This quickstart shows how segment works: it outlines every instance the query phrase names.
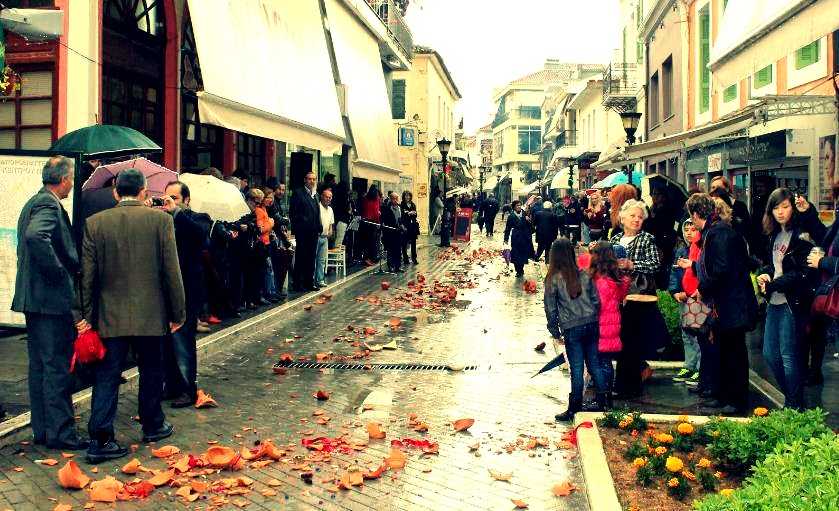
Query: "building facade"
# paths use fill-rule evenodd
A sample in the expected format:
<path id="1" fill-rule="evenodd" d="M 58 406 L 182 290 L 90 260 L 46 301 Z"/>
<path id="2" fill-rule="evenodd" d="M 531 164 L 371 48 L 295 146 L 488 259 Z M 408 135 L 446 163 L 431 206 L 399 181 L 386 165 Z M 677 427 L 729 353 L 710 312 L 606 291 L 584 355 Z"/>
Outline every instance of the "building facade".
<path id="1" fill-rule="evenodd" d="M 437 140 L 444 138 L 454 142 L 456 128 L 454 112 L 461 95 L 441 55 L 432 49 L 416 45 L 410 71 L 395 71 L 392 76 L 391 106 L 393 120 L 399 141 L 399 155 L 402 184 L 401 190 L 412 191 L 417 206 L 421 232 L 428 233 L 430 219 L 430 203 L 442 188 L 440 169 L 440 154 L 437 148 Z"/>
<path id="2" fill-rule="evenodd" d="M 157 159 L 167 167 L 181 171 L 200 171 L 212 165 L 227 174 L 242 172 L 257 186 L 273 175 L 296 187 L 304 171 L 333 172 L 340 180 L 399 181 L 399 160 L 390 122 L 380 119 L 389 113 L 388 88 L 391 71 L 409 68 L 413 50 L 410 34 L 393 0 L 372 2 L 357 0 L 243 3 L 212 0 L 15 0 L 3 2 L 6 7 L 58 9 L 63 13 L 63 33 L 57 41 L 29 42 L 7 31 L 6 50 L 7 63 L 19 77 L 21 89 L 6 97 L 0 109 L 0 149 L 46 149 L 57 138 L 70 131 L 97 123 L 129 126 L 147 135 L 164 149 Z"/>

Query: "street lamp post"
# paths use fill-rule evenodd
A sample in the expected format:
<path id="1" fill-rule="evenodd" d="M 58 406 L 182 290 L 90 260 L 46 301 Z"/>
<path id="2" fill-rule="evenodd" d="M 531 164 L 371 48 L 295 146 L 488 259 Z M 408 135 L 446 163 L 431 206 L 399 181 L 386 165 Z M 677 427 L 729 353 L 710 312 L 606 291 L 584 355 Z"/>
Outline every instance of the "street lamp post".
<path id="1" fill-rule="evenodd" d="M 620 115 L 623 126 L 627 136 L 626 139 L 627 145 L 630 146 L 634 144 L 636 140 L 635 134 L 637 130 L 640 120 L 642 114 L 639 112 L 621 112 Z M 632 185 L 632 165 L 627 165 L 625 172 L 627 175 L 628 183 Z"/>
<path id="2" fill-rule="evenodd" d="M 450 247 L 450 234 L 449 213 L 447 205 L 447 157 L 450 147 L 451 142 L 444 137 L 436 142 L 442 158 L 443 182 L 443 210 L 441 219 L 440 242 L 440 247 Z"/>

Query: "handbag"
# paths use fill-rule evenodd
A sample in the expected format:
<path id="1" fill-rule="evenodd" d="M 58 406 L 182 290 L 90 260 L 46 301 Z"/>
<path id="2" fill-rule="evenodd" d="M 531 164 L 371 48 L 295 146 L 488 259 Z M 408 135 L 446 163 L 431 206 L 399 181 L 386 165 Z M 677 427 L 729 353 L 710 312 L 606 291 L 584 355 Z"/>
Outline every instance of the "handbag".
<path id="1" fill-rule="evenodd" d="M 833 319 L 839 319 L 839 290 L 837 290 L 837 282 L 839 282 L 839 274 L 824 282 L 817 288 L 815 297 L 812 306 L 812 312 L 824 315 Z"/>
<path id="2" fill-rule="evenodd" d="M 703 331 L 709 326 L 707 321 L 712 312 L 711 308 L 702 302 L 693 297 L 687 297 L 686 301 L 681 306 L 681 327 L 698 331 Z"/>
<path id="3" fill-rule="evenodd" d="M 74 352 L 71 361 L 70 372 L 74 371 L 76 362 L 84 364 L 88 364 L 100 361 L 105 357 L 106 349 L 100 337 L 96 331 L 90 329 L 77 335 L 74 345 Z"/>

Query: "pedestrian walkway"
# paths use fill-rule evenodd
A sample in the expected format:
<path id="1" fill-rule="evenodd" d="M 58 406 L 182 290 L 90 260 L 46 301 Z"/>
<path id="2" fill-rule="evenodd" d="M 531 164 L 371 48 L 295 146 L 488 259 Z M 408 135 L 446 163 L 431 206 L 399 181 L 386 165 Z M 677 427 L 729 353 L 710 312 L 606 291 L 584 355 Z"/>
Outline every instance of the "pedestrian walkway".
<path id="1" fill-rule="evenodd" d="M 540 294 L 528 294 L 496 255 L 488 261 L 468 261 L 461 255 L 448 257 L 435 246 L 421 249 L 419 266 L 400 276 L 368 275 L 339 288 L 327 303 L 296 307 L 253 334 L 225 344 L 222 350 L 202 360 L 198 382 L 219 402 L 219 408 L 166 410 L 177 431 L 167 442 L 188 453 L 203 453 L 211 442 L 234 447 L 251 447 L 269 438 L 277 445 L 293 447 L 287 458 L 260 468 L 249 467 L 234 474 L 252 479 L 251 490 L 214 509 L 235 509 L 234 504 L 250 509 L 513 509 L 512 499 L 521 499 L 533 509 L 588 509 L 575 450 L 557 449 L 566 426 L 556 424 L 552 416 L 561 409 L 570 384 L 559 370 L 533 379 L 529 378 L 550 355 L 537 354 L 532 347 L 545 338 Z M 17 444 L 0 449 L 0 509 L 51 509 L 57 500 L 81 510 L 89 500 L 85 491 L 67 492 L 58 487 L 56 471 L 65 461 L 60 454 L 37 446 Z M 283 369 L 276 375 L 272 367 L 285 352 L 295 360 L 323 358 L 335 360 L 356 355 L 364 346 L 348 327 L 360 330 L 373 327 L 377 333 L 362 340 L 374 350 L 394 341 L 397 349 L 376 351 L 359 360 L 364 364 L 448 365 L 452 370 Z M 354 464 L 375 468 L 387 454 L 392 439 L 426 439 L 439 444 L 439 455 L 423 455 L 406 448 L 407 466 L 351 490 L 335 490 L 335 479 Z M 327 463 L 308 462 L 314 470 L 310 485 L 299 473 L 308 451 L 300 445 L 304 438 L 342 436 L 366 440 L 365 426 L 370 419 L 380 421 L 388 438 L 369 441 L 369 446 L 351 454 L 335 452 Z M 456 299 L 446 307 L 413 308 L 406 286 L 420 271 L 430 284 L 435 280 L 458 287 Z M 138 444 L 140 431 L 135 419 L 136 391 L 122 392 L 116 438 L 125 445 Z M 175 488 L 162 486 L 146 499 L 116 504 L 116 509 L 186 509 Z M 97 476 L 78 454 L 80 467 L 96 479 L 110 474 L 125 482 L 133 478 L 118 471 L 130 458 L 100 465 Z M 139 445 L 134 455 L 148 468 L 163 469 L 166 463 L 152 457 L 148 446 Z M 580 489 L 567 497 L 554 497 L 551 486 L 569 480 Z M 454 432 L 451 422 L 469 417 L 476 421 L 467 432 Z M 410 413 L 429 426 L 427 433 L 417 432 L 407 419 Z M 209 494 L 189 507 L 208 508 L 214 495 Z M 317 401 L 312 395 L 320 389 L 331 394 L 327 401 Z M 57 467 L 34 463 L 50 457 L 61 461 Z M 382 280 L 390 281 L 390 291 L 382 291 Z M 392 329 L 391 318 L 400 318 L 400 325 Z M 88 415 L 85 409 L 79 421 L 84 426 Z M 225 472 L 206 479 L 235 476 Z M 482 245 L 472 242 L 467 252 Z M 527 270 L 537 277 L 536 265 Z"/>

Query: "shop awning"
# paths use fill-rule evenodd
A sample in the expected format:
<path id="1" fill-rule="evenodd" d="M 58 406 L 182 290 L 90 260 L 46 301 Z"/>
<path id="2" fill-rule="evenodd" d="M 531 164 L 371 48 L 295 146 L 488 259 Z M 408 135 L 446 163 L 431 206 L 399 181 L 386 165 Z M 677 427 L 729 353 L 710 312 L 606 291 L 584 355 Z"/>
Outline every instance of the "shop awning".
<path id="1" fill-rule="evenodd" d="M 377 40 L 351 12 L 338 0 L 327 0 L 326 5 L 340 78 L 346 89 L 346 108 L 353 137 L 356 155 L 353 176 L 370 179 L 369 175 L 385 173 L 391 174 L 385 181 L 399 181 L 400 163 L 397 144 L 397 133 L 392 121 L 392 114 Z"/>
<path id="2" fill-rule="evenodd" d="M 763 0 L 757 9 L 754 0 L 728 0 L 720 26 L 719 34 L 712 49 L 709 66 L 711 70 L 716 90 L 720 90 L 749 76 L 793 51 L 839 29 L 839 0 Z"/>
<path id="3" fill-rule="evenodd" d="M 518 196 L 526 196 L 532 193 L 536 192 L 540 185 L 540 181 L 536 181 L 529 184 L 517 191 Z"/>
<path id="4" fill-rule="evenodd" d="M 553 189 L 569 189 L 568 183 L 571 170 L 570 167 L 564 167 L 555 175 L 551 181 L 550 188 Z M 571 189 L 579 189 L 579 172 L 573 173 L 573 180 Z"/>
<path id="5" fill-rule="evenodd" d="M 202 122 L 266 138 L 284 141 L 320 150 L 328 154 L 340 152 L 345 136 L 331 65 L 323 32 L 318 0 L 297 0 L 293 2 L 270 2 L 215 0 L 188 0 L 191 21 L 201 68 L 204 89 L 198 93 L 199 116 Z"/>

